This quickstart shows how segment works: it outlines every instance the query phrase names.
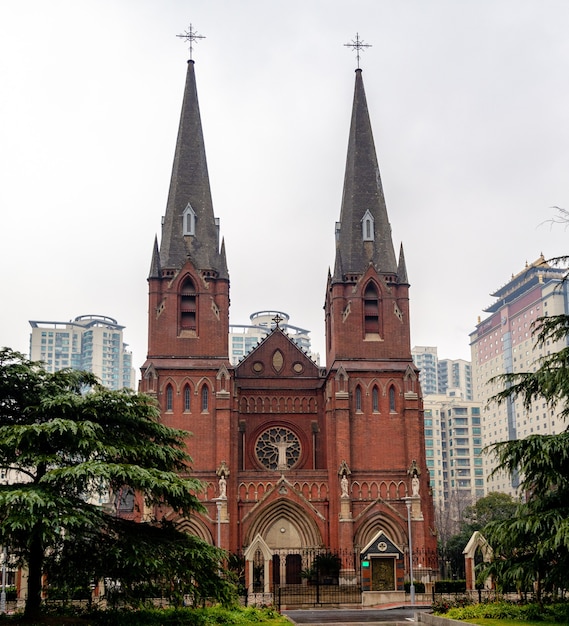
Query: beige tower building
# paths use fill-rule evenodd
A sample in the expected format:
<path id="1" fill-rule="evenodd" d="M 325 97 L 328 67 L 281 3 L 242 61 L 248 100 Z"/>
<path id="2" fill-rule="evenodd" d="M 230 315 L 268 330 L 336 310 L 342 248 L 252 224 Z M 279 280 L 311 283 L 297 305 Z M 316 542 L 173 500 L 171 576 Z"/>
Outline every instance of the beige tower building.
<path id="1" fill-rule="evenodd" d="M 483 409 L 482 420 L 483 446 L 502 441 L 523 438 L 533 434 L 551 434 L 560 432 L 567 427 L 556 411 L 550 409 L 542 399 L 534 400 L 528 410 L 524 408 L 520 399 L 510 400 L 499 406 L 495 403 L 488 404 L 489 399 L 504 388 L 501 382 L 488 382 L 493 378 L 505 373 L 535 371 L 540 357 L 559 350 L 567 345 L 567 340 L 548 342 L 546 346 L 536 348 L 531 326 L 539 317 L 566 314 L 568 310 L 568 285 L 563 280 L 564 270 L 551 267 L 541 255 L 534 263 L 528 265 L 492 295 L 496 300 L 486 311 L 489 315 L 479 322 L 471 336 L 472 371 L 474 398 L 481 402 Z M 518 479 L 501 474 L 488 479 L 485 492 L 498 491 L 517 495 Z M 495 459 L 490 455 L 484 455 L 485 474 L 489 476 L 495 466 Z"/>

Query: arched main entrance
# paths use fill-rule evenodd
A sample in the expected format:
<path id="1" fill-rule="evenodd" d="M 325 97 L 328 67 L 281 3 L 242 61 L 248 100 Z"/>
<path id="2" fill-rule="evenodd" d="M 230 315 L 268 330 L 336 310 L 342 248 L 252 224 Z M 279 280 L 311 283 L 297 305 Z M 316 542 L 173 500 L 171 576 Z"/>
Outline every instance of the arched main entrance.
<path id="1" fill-rule="evenodd" d="M 262 511 L 250 527 L 248 535 L 251 539 L 245 552 L 246 565 L 248 572 L 248 587 L 254 586 L 258 591 L 262 587 L 264 593 L 268 593 L 272 584 L 287 585 L 297 585 L 302 583 L 302 572 L 310 566 L 309 553 L 323 545 L 322 537 L 316 524 L 306 511 L 292 502 L 280 499 Z"/>

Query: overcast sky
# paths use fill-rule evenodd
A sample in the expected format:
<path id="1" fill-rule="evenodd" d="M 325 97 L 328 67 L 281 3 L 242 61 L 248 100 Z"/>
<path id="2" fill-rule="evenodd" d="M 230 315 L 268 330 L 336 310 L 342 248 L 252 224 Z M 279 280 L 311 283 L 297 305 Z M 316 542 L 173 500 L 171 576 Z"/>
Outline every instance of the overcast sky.
<path id="1" fill-rule="evenodd" d="M 175 37 L 192 25 L 204 38 L 195 47 L 196 73 L 215 214 L 221 221 L 231 279 L 231 323 L 246 323 L 254 310 L 277 309 L 291 314 L 290 323 L 312 330 L 313 348 L 324 356 L 324 301 L 327 273 L 334 260 L 334 225 L 339 216 L 356 63 L 354 53 L 344 46 L 358 35 L 372 46 L 362 53 L 361 63 L 395 247 L 404 244 L 410 282 L 412 344 L 438 346 L 440 358 L 470 358 L 469 334 L 492 299 L 489 295 L 542 253 L 547 257 L 568 252 L 566 228 L 548 222 L 557 215 L 553 205 L 569 208 L 569 1 L 563 0 L 137 0 L 5 0 L 0 3 L 0 257 L 1 277 L 0 344 L 28 353 L 29 319 L 66 321 L 90 312 L 115 317 L 124 327 L 137 369 L 144 361 L 147 344 L 147 281 L 153 243 L 165 209 L 186 70 L 187 44 Z"/>

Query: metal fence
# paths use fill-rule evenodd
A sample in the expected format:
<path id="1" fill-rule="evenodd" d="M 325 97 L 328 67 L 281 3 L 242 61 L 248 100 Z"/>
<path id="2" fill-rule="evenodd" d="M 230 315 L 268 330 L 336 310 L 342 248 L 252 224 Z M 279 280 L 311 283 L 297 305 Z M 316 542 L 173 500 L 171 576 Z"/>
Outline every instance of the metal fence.
<path id="1" fill-rule="evenodd" d="M 362 597 L 361 585 L 347 585 L 333 584 L 327 585 L 317 583 L 313 585 L 304 584 L 298 585 L 274 585 L 273 590 L 273 600 L 275 607 L 279 610 L 287 608 L 314 607 L 320 607 L 326 605 L 338 606 L 349 604 L 361 604 Z"/>
<path id="2" fill-rule="evenodd" d="M 507 601 L 515 601 L 520 599 L 519 593 L 514 592 L 508 593 L 500 592 L 495 589 L 484 589 L 468 590 L 453 592 L 436 593 L 433 587 L 431 597 L 432 603 L 440 603 L 445 601 L 454 603 L 458 603 L 463 600 L 473 603 L 482 603 L 506 600 Z"/>

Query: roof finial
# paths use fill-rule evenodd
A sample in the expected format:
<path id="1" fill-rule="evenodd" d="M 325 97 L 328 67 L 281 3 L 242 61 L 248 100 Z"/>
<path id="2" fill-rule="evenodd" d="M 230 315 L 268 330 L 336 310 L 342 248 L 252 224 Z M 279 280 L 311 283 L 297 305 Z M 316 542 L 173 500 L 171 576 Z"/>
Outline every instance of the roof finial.
<path id="1" fill-rule="evenodd" d="M 185 40 L 189 42 L 190 60 L 193 60 L 193 46 L 194 42 L 198 41 L 205 38 L 205 36 L 200 36 L 193 28 L 191 23 L 189 27 L 183 34 L 180 34 L 175 36 Z"/>
<path id="2" fill-rule="evenodd" d="M 356 51 L 357 69 L 360 69 L 360 51 L 362 51 L 369 47 L 373 47 L 371 44 L 365 44 L 362 39 L 359 38 L 359 33 L 356 33 L 355 39 L 351 42 L 343 45 Z"/>
<path id="3" fill-rule="evenodd" d="M 275 316 L 275 317 L 272 318 L 272 320 L 275 324 L 277 329 L 281 329 L 280 328 L 279 324 L 283 321 L 283 318 L 279 315 L 278 311 Z"/>

